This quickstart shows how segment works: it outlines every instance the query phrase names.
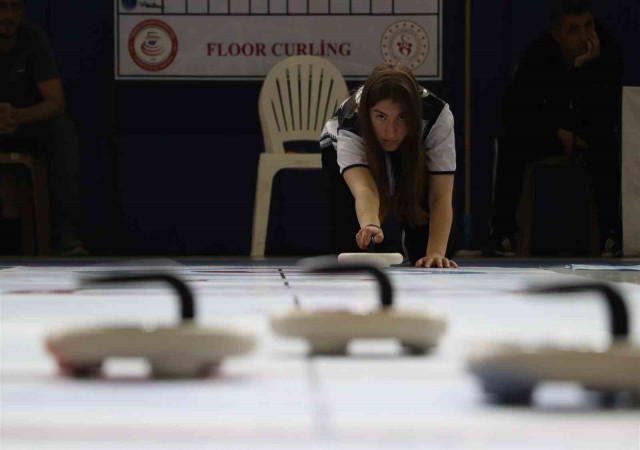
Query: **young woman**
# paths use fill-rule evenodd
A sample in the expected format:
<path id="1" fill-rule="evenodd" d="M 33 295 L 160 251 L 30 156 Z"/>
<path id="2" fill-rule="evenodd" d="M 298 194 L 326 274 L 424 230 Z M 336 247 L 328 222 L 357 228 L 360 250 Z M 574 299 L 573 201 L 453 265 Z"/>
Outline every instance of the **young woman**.
<path id="1" fill-rule="evenodd" d="M 452 222 L 452 195 L 456 162 L 453 117 L 447 104 L 419 85 L 409 69 L 402 65 L 385 63 L 375 68 L 361 88 L 341 104 L 333 118 L 326 123 L 320 139 L 323 167 L 330 207 L 330 239 L 333 252 L 340 252 L 366 249 L 371 241 L 384 247 L 385 236 L 382 226 L 388 216 L 392 216 L 402 232 L 401 243 L 406 255 L 416 267 L 458 267 L 455 262 L 447 258 L 446 253 Z"/>

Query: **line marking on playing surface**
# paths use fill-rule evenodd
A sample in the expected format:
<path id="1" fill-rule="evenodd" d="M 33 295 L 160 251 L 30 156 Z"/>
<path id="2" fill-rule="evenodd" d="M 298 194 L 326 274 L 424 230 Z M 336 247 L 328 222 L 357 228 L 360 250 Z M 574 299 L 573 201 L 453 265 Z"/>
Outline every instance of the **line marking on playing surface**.
<path id="1" fill-rule="evenodd" d="M 323 392 L 322 388 L 321 377 L 315 364 L 316 356 L 312 353 L 307 356 L 307 377 L 314 407 L 315 419 L 314 423 L 317 424 L 317 435 L 326 438 L 334 435 L 331 425 L 330 410 L 327 399 Z M 278 271 L 287 289 L 292 292 L 294 304 L 297 308 L 302 308 L 297 295 L 287 279 L 283 269 L 278 267 Z"/>
<path id="2" fill-rule="evenodd" d="M 301 306 L 300 302 L 296 293 L 294 292 L 287 279 L 283 269 L 278 267 L 278 271 L 280 275 L 284 282 L 285 287 L 286 287 L 292 292 L 294 305 L 298 308 L 302 307 Z"/>

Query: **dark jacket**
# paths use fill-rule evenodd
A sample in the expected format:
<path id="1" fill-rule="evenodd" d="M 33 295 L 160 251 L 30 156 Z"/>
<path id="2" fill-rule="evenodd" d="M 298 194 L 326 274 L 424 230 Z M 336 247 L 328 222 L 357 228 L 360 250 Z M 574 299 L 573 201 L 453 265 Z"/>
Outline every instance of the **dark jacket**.
<path id="1" fill-rule="evenodd" d="M 604 148 L 619 147 L 617 137 L 620 121 L 621 82 L 623 73 L 623 62 L 620 51 L 608 32 L 599 27 L 596 31 L 601 41 L 601 55 L 579 69 L 566 69 L 560 48 L 549 31 L 541 35 L 522 55 L 506 93 L 503 105 L 503 118 L 506 144 L 516 144 L 523 151 L 542 157 L 562 152 L 562 147 L 556 136 L 557 128 L 563 128 L 573 131 L 593 148 Z"/>

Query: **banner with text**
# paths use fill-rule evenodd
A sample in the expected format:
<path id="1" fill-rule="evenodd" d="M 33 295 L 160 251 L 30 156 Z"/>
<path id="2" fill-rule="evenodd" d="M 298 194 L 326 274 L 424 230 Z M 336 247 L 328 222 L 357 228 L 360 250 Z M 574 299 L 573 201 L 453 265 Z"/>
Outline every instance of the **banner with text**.
<path id="1" fill-rule="evenodd" d="M 442 80 L 442 0 L 159 0 L 116 0 L 115 79 L 160 79 L 171 80 L 194 79 L 262 79 L 274 64 L 285 57 L 300 55 L 314 55 L 328 59 L 336 65 L 347 79 L 364 79 L 374 66 L 384 61 L 401 62 L 410 67 L 419 79 Z"/>

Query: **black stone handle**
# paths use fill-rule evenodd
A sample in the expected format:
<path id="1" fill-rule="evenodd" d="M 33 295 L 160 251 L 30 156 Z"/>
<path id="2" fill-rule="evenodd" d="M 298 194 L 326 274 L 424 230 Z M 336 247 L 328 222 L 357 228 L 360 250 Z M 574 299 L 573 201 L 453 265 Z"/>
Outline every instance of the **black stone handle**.
<path id="1" fill-rule="evenodd" d="M 180 318 L 182 322 L 194 321 L 196 313 L 194 297 L 191 290 L 184 281 L 174 275 L 168 274 L 157 273 L 155 274 L 132 274 L 112 275 L 101 277 L 90 278 L 82 281 L 84 287 L 102 284 L 122 284 L 144 282 L 164 282 L 168 284 L 175 290 L 178 295 L 180 303 Z"/>
<path id="2" fill-rule="evenodd" d="M 628 339 L 630 326 L 629 321 L 628 309 L 625 300 L 618 290 L 610 285 L 599 283 L 585 283 L 587 284 L 569 285 L 563 285 L 543 287 L 534 287 L 526 290 L 526 292 L 537 294 L 566 293 L 573 293 L 589 291 L 600 292 L 604 297 L 608 309 L 609 317 L 609 326 L 612 337 L 617 340 L 623 339 L 624 340 Z"/>
<path id="3" fill-rule="evenodd" d="M 334 258 L 329 259 L 323 258 L 310 258 L 304 261 L 303 266 L 309 273 L 336 274 L 342 274 L 365 273 L 372 275 L 376 279 L 380 292 L 380 302 L 382 310 L 393 306 L 393 288 L 390 280 L 386 274 L 379 268 L 373 265 L 358 263 L 351 264 L 347 263 L 337 263 Z"/>

